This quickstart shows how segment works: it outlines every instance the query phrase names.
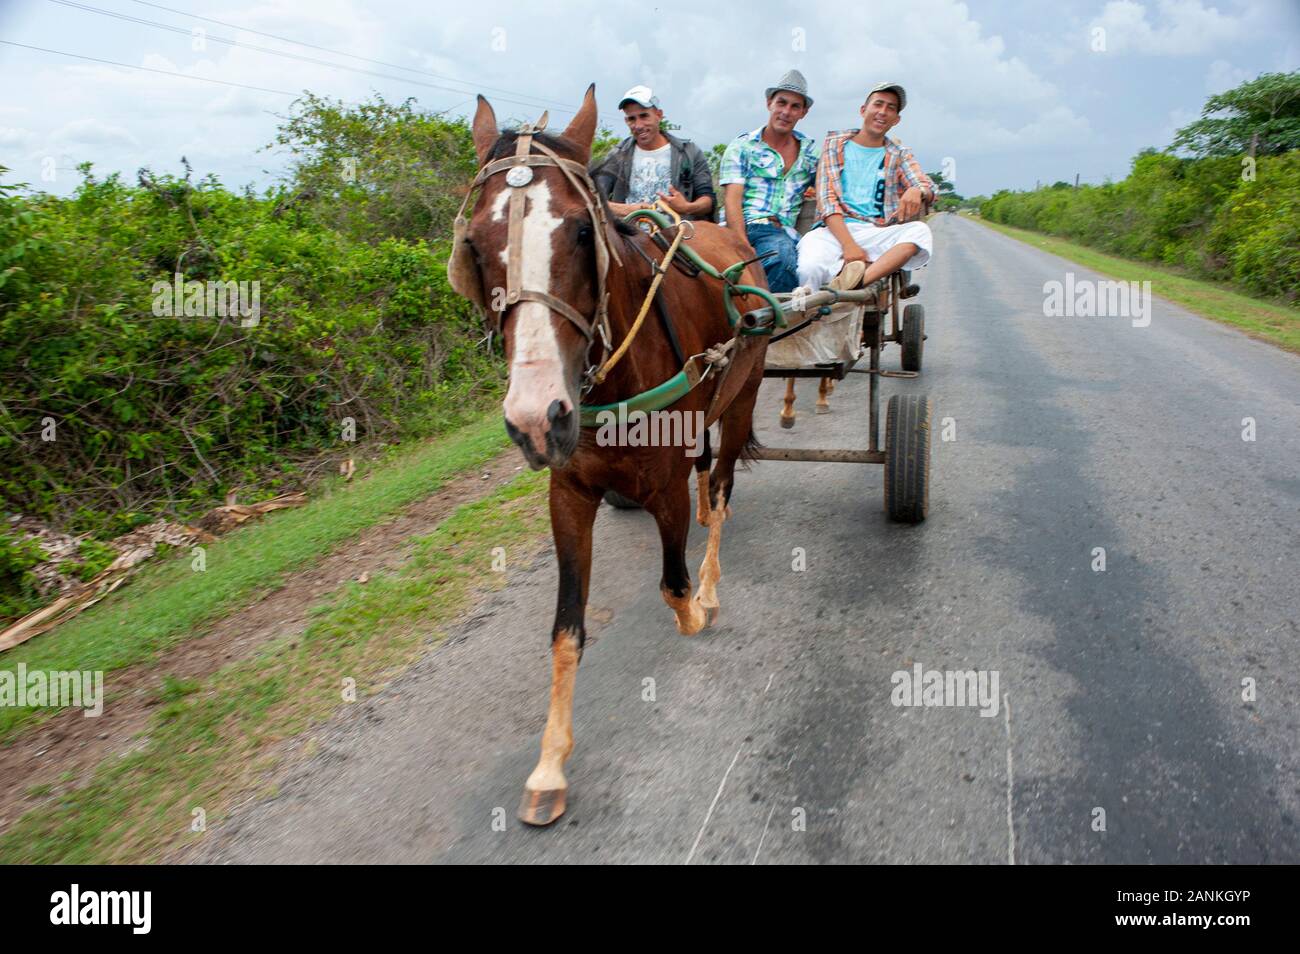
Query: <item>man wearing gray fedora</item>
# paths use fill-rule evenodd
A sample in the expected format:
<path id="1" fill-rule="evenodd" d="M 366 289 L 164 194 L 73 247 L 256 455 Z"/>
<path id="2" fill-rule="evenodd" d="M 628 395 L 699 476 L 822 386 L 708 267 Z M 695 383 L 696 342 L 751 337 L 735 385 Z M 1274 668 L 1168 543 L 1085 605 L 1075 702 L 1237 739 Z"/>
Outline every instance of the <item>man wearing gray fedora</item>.
<path id="1" fill-rule="evenodd" d="M 719 183 L 723 189 L 727 227 L 742 233 L 758 255 L 765 256 L 763 263 L 770 289 L 774 292 L 791 292 L 796 284 L 798 234 L 794 228 L 806 190 L 815 180 L 819 154 L 817 143 L 794 128 L 813 105 L 804 76 L 793 69 L 765 91 L 769 117 L 765 125 L 730 142 L 720 165 Z"/>

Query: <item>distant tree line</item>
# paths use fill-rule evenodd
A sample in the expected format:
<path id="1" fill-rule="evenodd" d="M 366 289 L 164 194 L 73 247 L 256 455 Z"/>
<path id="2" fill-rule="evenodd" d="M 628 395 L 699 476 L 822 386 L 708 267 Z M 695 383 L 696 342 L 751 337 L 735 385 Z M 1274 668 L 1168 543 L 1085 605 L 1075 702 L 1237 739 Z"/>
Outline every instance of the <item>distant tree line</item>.
<path id="1" fill-rule="evenodd" d="M 1300 297 L 1300 72 L 1266 74 L 1207 100 L 1201 118 L 1180 130 L 1166 150 L 1145 149 L 1134 159 L 1129 175 L 1121 181 L 1076 188 L 1064 181 L 1032 191 L 1001 191 L 979 202 L 979 214 L 993 221 L 1052 234 L 1124 256 L 1181 267 L 1200 277 L 1234 282 L 1251 293 L 1293 301 Z"/>

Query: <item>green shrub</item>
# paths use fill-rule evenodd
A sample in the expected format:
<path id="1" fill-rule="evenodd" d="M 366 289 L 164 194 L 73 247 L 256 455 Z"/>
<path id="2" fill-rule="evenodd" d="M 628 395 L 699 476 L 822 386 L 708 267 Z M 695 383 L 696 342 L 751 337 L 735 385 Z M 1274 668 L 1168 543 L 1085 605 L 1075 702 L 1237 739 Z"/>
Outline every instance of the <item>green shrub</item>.
<path id="1" fill-rule="evenodd" d="M 1253 180 L 1244 175 L 1242 157 L 1188 159 L 1148 150 L 1135 158 L 1130 176 L 1118 183 L 1075 188 L 1048 188 L 1027 192 L 1000 191 L 980 204 L 981 216 L 996 222 L 1055 235 L 1122 256 L 1185 268 L 1196 276 L 1234 282 L 1256 294 L 1295 300 L 1300 294 L 1300 151 L 1256 160 Z"/>
<path id="2" fill-rule="evenodd" d="M 39 606 L 41 601 L 36 586 L 36 579 L 30 570 L 43 560 L 43 552 L 34 541 L 22 538 L 6 530 L 0 529 L 0 621 L 6 622 L 23 616 Z"/>
<path id="3" fill-rule="evenodd" d="M 81 581 L 88 581 L 92 579 L 108 567 L 116 558 L 118 554 L 112 547 L 93 539 L 85 539 L 78 544 L 78 552 L 79 560 L 73 572 Z"/>
<path id="4" fill-rule="evenodd" d="M 348 425 L 359 442 L 431 434 L 452 426 L 499 394 L 504 379 L 501 361 L 486 348 L 480 320 L 446 282 L 447 224 L 474 164 L 466 125 L 379 102 L 363 116 L 308 97 L 279 140 L 294 145 L 296 178 L 262 196 L 232 193 L 215 180 L 141 172 L 135 186 L 114 175 L 99 180 L 86 164 L 80 186 L 67 198 L 0 186 L 0 500 L 8 511 L 29 514 L 67 531 L 106 538 L 163 515 L 185 518 L 210 506 L 236 487 L 243 501 L 273 495 L 296 480 L 298 462 L 356 447 L 343 439 Z M 255 326 L 243 327 L 239 317 L 176 317 L 156 314 L 159 295 L 180 271 L 184 279 L 258 282 L 261 314 Z M 360 154 L 356 182 L 327 183 L 341 151 Z"/>

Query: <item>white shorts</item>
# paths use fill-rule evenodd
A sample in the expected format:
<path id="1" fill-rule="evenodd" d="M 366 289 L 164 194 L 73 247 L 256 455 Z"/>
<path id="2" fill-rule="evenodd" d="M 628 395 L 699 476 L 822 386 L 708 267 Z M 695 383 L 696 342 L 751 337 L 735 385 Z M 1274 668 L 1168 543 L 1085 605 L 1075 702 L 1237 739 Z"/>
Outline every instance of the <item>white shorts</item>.
<path id="1" fill-rule="evenodd" d="M 882 227 L 856 220 L 846 220 L 846 226 L 855 242 L 864 249 L 869 259 L 874 262 L 894 246 L 904 242 L 916 244 L 917 252 L 901 267 L 916 270 L 927 264 L 930 258 L 933 244 L 931 230 L 924 222 L 912 222 Z M 842 247 L 829 229 L 823 226 L 810 231 L 803 236 L 798 245 L 798 282 L 802 286 L 817 290 L 827 284 L 843 267 Z"/>

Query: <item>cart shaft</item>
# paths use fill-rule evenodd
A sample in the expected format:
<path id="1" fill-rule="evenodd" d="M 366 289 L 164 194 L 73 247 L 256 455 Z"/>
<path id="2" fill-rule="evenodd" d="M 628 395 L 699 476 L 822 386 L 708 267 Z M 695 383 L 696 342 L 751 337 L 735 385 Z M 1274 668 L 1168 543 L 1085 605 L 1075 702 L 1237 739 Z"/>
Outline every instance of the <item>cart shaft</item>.
<path id="1" fill-rule="evenodd" d="M 759 447 L 753 453 L 753 458 L 762 460 L 851 463 L 862 464 L 872 463 L 885 464 L 886 456 L 884 451 L 874 450 L 791 448 Z"/>

